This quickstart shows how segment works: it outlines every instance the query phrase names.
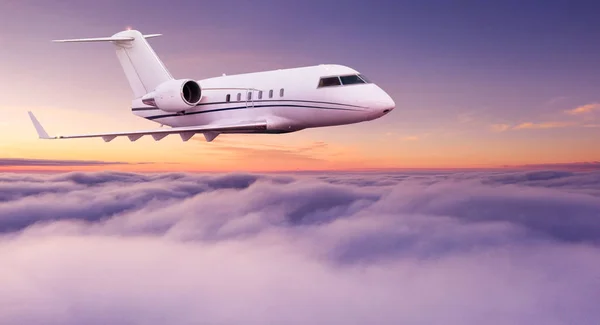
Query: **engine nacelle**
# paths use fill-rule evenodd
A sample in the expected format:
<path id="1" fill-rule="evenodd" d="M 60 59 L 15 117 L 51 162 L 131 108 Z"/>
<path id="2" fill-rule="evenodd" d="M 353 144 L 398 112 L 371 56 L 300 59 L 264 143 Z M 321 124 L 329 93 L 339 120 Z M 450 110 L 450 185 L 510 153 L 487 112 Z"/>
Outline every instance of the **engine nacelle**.
<path id="1" fill-rule="evenodd" d="M 154 91 L 149 93 L 142 97 L 142 102 L 147 105 L 153 106 L 167 112 L 180 112 L 195 106 L 199 103 L 202 97 L 202 90 L 200 85 L 196 81 L 188 79 L 182 79 L 178 80 L 169 80 L 159 85 Z"/>

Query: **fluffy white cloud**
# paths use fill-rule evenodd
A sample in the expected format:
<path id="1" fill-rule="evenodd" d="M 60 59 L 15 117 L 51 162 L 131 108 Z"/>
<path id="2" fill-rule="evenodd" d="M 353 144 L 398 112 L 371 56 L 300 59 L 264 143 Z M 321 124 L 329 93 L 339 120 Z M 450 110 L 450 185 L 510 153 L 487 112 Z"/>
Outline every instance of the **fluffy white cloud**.
<path id="1" fill-rule="evenodd" d="M 160 324 L 167 323 L 188 324 L 374 324 L 512 324 L 516 323 L 557 324 L 596 324 L 600 318 L 597 302 L 600 298 L 600 174 L 555 172 L 508 173 L 312 174 L 299 176 L 265 175 L 134 174 L 105 172 L 38 176 L 0 173 L 0 303 L 0 324 Z"/>

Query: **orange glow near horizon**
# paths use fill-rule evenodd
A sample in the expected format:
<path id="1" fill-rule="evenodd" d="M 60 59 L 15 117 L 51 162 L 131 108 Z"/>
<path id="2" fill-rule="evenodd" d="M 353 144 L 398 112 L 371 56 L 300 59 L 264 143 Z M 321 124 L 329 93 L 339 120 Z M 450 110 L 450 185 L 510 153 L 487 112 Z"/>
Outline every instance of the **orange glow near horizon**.
<path id="1" fill-rule="evenodd" d="M 553 131 L 546 129 L 528 129 L 499 132 L 489 130 L 475 131 L 471 134 L 457 131 L 436 134 L 412 135 L 408 133 L 382 132 L 374 131 L 363 135 L 349 133 L 355 128 L 365 127 L 359 124 L 340 127 L 308 130 L 282 135 L 222 135 L 209 144 L 198 134 L 188 142 L 183 142 L 174 134 L 158 142 L 147 136 L 133 143 L 123 137 L 106 144 L 100 139 L 58 140 L 38 140 L 26 114 L 27 109 L 15 108 L 7 115 L 15 122 L 0 129 L 0 138 L 14 140 L 0 144 L 1 158 L 16 158 L 62 160 L 87 160 L 126 163 L 86 166 L 10 166 L 0 167 L 0 171 L 34 171 L 45 170 L 62 171 L 79 170 L 83 171 L 106 170 L 152 172 L 181 171 L 199 172 L 208 171 L 222 172 L 233 171 L 263 172 L 270 171 L 331 170 L 412 169 L 488 168 L 534 164 L 579 162 L 600 160 L 600 155 L 594 149 L 594 137 L 583 137 L 577 141 L 566 137 L 555 138 L 550 141 L 541 141 L 537 138 L 506 141 L 512 137 L 521 137 L 524 131 L 532 135 Z M 119 118 L 97 113 L 43 107 L 33 108 L 41 122 L 48 128 L 65 130 L 71 133 L 103 131 L 108 124 L 113 129 L 146 129 L 152 127 L 152 123 L 131 116 L 127 117 L 128 112 L 118 113 Z M 485 137 L 478 137 L 476 132 L 487 132 Z M 73 118 L 66 121 L 59 118 L 66 115 Z M 584 128 L 583 131 L 594 132 L 594 128 Z"/>
<path id="2" fill-rule="evenodd" d="M 38 140 L 24 109 L 14 109 L 9 115 L 14 123 L 0 129 L 0 137 L 14 140 L 0 144 L 1 158 L 18 158 L 60 160 L 87 160 L 128 163 L 87 166 L 26 167 L 18 166 L 0 167 L 0 171 L 28 170 L 85 171 L 108 169 L 112 170 L 150 172 L 161 171 L 216 171 L 220 172 L 235 171 L 261 172 L 268 171 L 393 169 L 402 168 L 432 169 L 449 168 L 495 168 L 507 165 L 516 165 L 594 161 L 600 160 L 600 155 L 594 149 L 594 138 L 590 136 L 577 141 L 565 137 L 542 141 L 534 137 L 507 142 L 506 138 L 523 136 L 516 133 L 528 132 L 532 135 L 553 131 L 537 128 L 500 132 L 486 130 L 486 137 L 478 137 L 476 133 L 450 132 L 420 136 L 407 133 L 373 132 L 364 135 L 347 133 L 360 125 L 308 130 L 282 135 L 222 135 L 208 144 L 200 134 L 184 143 L 174 134 L 156 143 L 151 137 L 144 137 L 134 143 L 125 138 L 118 138 L 107 144 L 100 139 L 62 140 Z M 149 129 L 153 124 L 134 117 L 125 117 L 129 112 L 122 112 L 123 119 L 116 119 L 99 113 L 69 112 L 63 109 L 37 108 L 38 117 L 47 128 L 66 130 L 70 133 L 103 131 L 108 124 L 113 129 Z M 59 116 L 71 115 L 72 120 L 64 121 Z M 591 134 L 596 130 L 590 128 L 584 128 Z"/>

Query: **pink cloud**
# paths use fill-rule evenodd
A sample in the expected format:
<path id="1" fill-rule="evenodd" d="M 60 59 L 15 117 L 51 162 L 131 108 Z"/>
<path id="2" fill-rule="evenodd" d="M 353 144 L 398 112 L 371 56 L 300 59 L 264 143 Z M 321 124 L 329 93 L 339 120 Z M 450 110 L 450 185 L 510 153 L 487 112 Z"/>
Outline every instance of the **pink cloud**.
<path id="1" fill-rule="evenodd" d="M 408 136 L 401 138 L 405 141 L 418 141 L 419 139 L 419 137 L 415 135 L 411 136 Z"/>
<path id="2" fill-rule="evenodd" d="M 544 122 L 536 123 L 530 122 L 526 122 L 517 125 L 512 128 L 515 129 L 542 129 L 561 128 L 568 127 L 576 125 L 576 123 L 572 122 Z"/>
<path id="3" fill-rule="evenodd" d="M 510 129 L 510 125 L 506 124 L 494 124 L 490 127 L 492 131 L 497 132 L 503 132 Z"/>
<path id="4" fill-rule="evenodd" d="M 584 105 L 583 105 L 570 110 L 567 110 L 566 113 L 573 115 L 586 114 L 597 110 L 600 109 L 600 103 L 592 103 Z"/>

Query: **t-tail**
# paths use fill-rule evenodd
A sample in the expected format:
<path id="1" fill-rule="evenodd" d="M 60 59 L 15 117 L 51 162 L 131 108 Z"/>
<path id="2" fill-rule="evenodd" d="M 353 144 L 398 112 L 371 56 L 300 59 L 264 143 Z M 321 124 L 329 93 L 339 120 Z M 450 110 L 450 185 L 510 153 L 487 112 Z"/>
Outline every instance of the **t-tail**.
<path id="1" fill-rule="evenodd" d="M 149 44 L 146 39 L 153 37 L 160 36 L 160 34 L 145 35 L 135 30 L 126 30 L 109 37 L 57 40 L 53 42 L 67 43 L 78 42 L 111 42 L 115 45 L 118 58 L 133 92 L 133 105 L 149 106 L 162 111 L 172 113 L 184 113 L 188 110 L 196 107 L 202 98 L 202 90 L 199 83 L 190 79 L 174 79 Z M 196 126 L 163 128 L 151 130 L 108 132 L 103 133 L 50 136 L 42 126 L 33 113 L 29 111 L 29 115 L 38 135 L 42 139 L 102 138 L 104 141 L 108 142 L 119 136 L 126 136 L 132 141 L 136 141 L 143 136 L 150 135 L 157 141 L 170 134 L 179 134 L 183 141 L 187 141 L 197 133 L 202 133 L 208 142 L 212 141 L 221 133 L 259 133 L 267 131 L 267 121 L 263 119 L 251 121 L 243 121 L 235 123 L 214 123 Z"/>
<path id="2" fill-rule="evenodd" d="M 141 105 L 152 106 L 167 112 L 183 112 L 196 106 L 202 99 L 202 88 L 196 81 L 189 79 L 174 79 L 163 63 L 149 44 L 146 39 L 162 35 L 156 34 L 144 35 L 136 30 L 124 30 L 110 37 L 58 40 L 53 41 L 62 43 L 73 42 L 111 42 L 115 45 L 117 56 L 133 92 L 132 106 Z"/>
<path id="3" fill-rule="evenodd" d="M 160 59 L 145 39 L 160 36 L 161 34 L 144 35 L 136 30 L 124 30 L 110 37 L 58 40 L 53 41 L 62 43 L 73 42 L 112 42 L 115 46 L 118 59 L 124 71 L 133 92 L 134 98 L 139 98 L 155 90 L 160 84 L 173 79 L 173 78 Z"/>

